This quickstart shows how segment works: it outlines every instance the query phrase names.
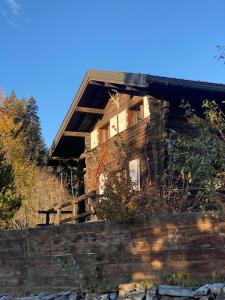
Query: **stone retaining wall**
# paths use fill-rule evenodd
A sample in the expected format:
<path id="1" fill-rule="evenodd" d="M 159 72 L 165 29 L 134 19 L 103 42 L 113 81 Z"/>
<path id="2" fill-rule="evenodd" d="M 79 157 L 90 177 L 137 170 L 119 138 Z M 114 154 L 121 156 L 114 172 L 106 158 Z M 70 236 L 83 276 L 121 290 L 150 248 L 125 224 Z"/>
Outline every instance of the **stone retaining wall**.
<path id="1" fill-rule="evenodd" d="M 150 285 L 146 286 L 141 284 L 133 283 L 128 284 L 124 284 L 120 285 L 118 291 L 113 292 L 109 292 L 101 294 L 93 292 L 87 292 L 74 290 L 58 292 L 59 293 L 52 293 L 48 292 L 36 294 L 32 294 L 25 296 L 16 297 L 12 295 L 0 294 L 0 300 L 225 300 L 225 284 L 223 283 L 206 284 L 197 288 L 191 287 L 178 286 L 158 285 Z"/>
<path id="2" fill-rule="evenodd" d="M 78 287 L 84 290 L 88 287 L 93 289 L 102 291 L 115 290 L 120 283 L 124 283 L 152 278 L 158 278 L 165 274 L 171 274 L 177 272 L 185 272 L 196 278 L 209 276 L 214 272 L 224 272 L 225 256 L 225 246 L 223 239 L 225 221 L 224 217 L 216 218 L 212 215 L 206 216 L 195 214 L 181 214 L 172 216 L 153 218 L 145 222 L 134 221 L 128 224 L 115 224 L 107 222 L 93 222 L 74 225 L 64 225 L 44 227 L 14 231 L 0 231 L 0 293 L 19 293 L 68 290 Z"/>

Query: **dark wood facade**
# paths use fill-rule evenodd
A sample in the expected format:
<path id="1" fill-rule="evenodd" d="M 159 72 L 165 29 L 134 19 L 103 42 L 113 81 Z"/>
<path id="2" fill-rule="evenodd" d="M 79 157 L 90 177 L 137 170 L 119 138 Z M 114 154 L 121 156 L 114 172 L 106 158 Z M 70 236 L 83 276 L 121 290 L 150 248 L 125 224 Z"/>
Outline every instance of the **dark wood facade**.
<path id="1" fill-rule="evenodd" d="M 139 159 L 140 165 L 140 185 L 143 181 L 142 178 L 146 178 L 148 172 L 152 169 L 151 165 L 154 157 L 149 157 L 149 154 L 153 152 L 148 149 L 152 146 L 150 125 L 154 122 L 159 122 L 163 125 L 160 140 L 166 135 L 165 126 L 166 122 L 167 102 L 156 99 L 149 95 L 143 96 L 135 96 L 122 93 L 118 93 L 117 98 L 120 102 L 118 106 L 111 98 L 105 108 L 105 112 L 101 119 L 96 123 L 93 131 L 98 131 L 98 145 L 91 149 L 91 135 L 85 152 L 86 166 L 85 182 L 86 192 L 90 192 L 95 190 L 99 191 L 99 176 L 104 172 L 108 170 L 119 170 L 120 166 L 121 152 L 123 150 L 121 145 L 125 146 L 126 155 L 129 160 Z M 105 129 L 110 126 L 110 119 L 125 111 L 127 115 L 127 128 L 116 134 L 112 138 L 108 132 L 107 140 L 102 139 Z M 145 117 L 140 112 L 140 119 L 134 121 L 134 115 L 138 110 L 138 108 L 143 106 L 143 100 L 145 96 L 147 98 L 149 105 L 150 115 Z M 155 149 L 159 153 L 162 149 Z M 118 125 L 120 125 L 118 119 Z"/>
<path id="2" fill-rule="evenodd" d="M 158 157 L 162 156 L 164 150 L 160 145 L 170 129 L 174 129 L 180 133 L 195 134 L 192 127 L 184 116 L 184 111 L 179 107 L 182 99 L 189 101 L 201 117 L 202 101 L 206 99 L 222 102 L 225 98 L 225 85 L 219 84 L 162 77 L 139 74 L 97 71 L 88 71 L 57 134 L 50 151 L 49 165 L 58 165 L 63 161 L 74 162 L 81 161 L 84 169 L 84 193 L 89 193 L 95 191 L 99 192 L 100 177 L 105 167 L 114 169 L 118 168 L 118 144 L 125 143 L 130 161 L 139 159 L 140 185 L 152 168 L 155 159 L 154 155 L 146 157 L 146 148 L 153 147 L 150 129 L 152 123 L 160 123 L 161 129 L 158 140 L 154 145 L 154 149 Z M 113 126 L 117 127 L 116 132 L 112 134 Z M 116 121 L 118 125 L 113 125 Z"/>

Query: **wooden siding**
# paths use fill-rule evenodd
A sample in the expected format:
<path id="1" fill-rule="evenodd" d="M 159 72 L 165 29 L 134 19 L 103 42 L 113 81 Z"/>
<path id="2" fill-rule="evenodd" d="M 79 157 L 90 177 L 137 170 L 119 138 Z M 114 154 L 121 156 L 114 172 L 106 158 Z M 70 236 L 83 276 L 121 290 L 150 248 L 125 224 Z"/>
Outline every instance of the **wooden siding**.
<path id="1" fill-rule="evenodd" d="M 90 149 L 86 151 L 86 163 L 85 186 L 85 191 L 88 192 L 98 189 L 98 176 L 105 170 L 119 170 L 119 162 L 121 150 L 121 145 L 125 144 L 127 154 L 130 160 L 139 157 L 140 159 L 140 165 L 141 183 L 144 183 L 142 178 L 146 178 L 147 175 L 152 172 L 152 166 L 156 158 L 155 156 L 159 157 L 163 155 L 163 150 L 159 143 L 165 134 L 164 129 L 158 137 L 158 140 L 153 142 L 150 127 L 150 122 L 155 123 L 160 122 L 164 128 L 166 119 L 167 103 L 158 99 L 150 98 L 150 109 L 151 115 L 147 118 L 135 125 L 129 127 L 124 131 L 111 138 L 106 142 L 91 150 Z M 118 107 L 111 99 L 108 103 L 105 109 L 105 113 L 101 120 L 99 120 L 93 130 L 104 126 L 109 123 L 110 119 L 122 111 L 136 105 L 142 101 L 143 97 L 137 96 L 132 96 L 125 94 L 119 94 L 118 97 L 120 100 Z M 86 148 L 91 144 L 88 138 L 86 141 Z"/>

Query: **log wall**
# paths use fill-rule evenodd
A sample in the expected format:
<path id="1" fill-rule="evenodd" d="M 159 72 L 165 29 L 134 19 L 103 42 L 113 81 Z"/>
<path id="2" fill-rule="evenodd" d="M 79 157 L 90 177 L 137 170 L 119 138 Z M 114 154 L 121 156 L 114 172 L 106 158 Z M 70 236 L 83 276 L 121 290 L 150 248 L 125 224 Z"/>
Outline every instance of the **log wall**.
<path id="1" fill-rule="evenodd" d="M 164 131 L 153 141 L 151 131 L 150 129 L 151 123 L 160 124 L 163 130 L 165 129 L 166 117 L 167 110 L 163 108 L 167 106 L 167 102 L 149 96 L 150 110 L 151 114 L 149 118 L 147 118 L 135 125 L 129 127 L 124 131 L 111 138 L 104 143 L 91 150 L 86 151 L 86 163 L 85 186 L 85 191 L 90 192 L 98 189 L 98 176 L 102 171 L 113 170 L 120 170 L 119 166 L 121 158 L 122 144 L 125 144 L 125 149 L 130 160 L 137 158 L 140 158 L 140 170 L 141 178 L 146 178 L 149 172 L 153 172 L 153 167 L 157 159 L 163 159 L 164 148 L 160 144 L 164 136 Z M 105 109 L 105 113 L 102 119 L 96 124 L 95 128 L 100 128 L 109 122 L 110 118 L 116 115 L 122 111 L 141 101 L 144 97 L 136 96 L 132 96 L 125 94 L 118 94 L 119 104 L 118 106 L 110 99 Z M 90 145 L 87 139 L 86 144 L 87 150 Z M 142 185 L 144 182 L 142 179 L 141 181 Z"/>

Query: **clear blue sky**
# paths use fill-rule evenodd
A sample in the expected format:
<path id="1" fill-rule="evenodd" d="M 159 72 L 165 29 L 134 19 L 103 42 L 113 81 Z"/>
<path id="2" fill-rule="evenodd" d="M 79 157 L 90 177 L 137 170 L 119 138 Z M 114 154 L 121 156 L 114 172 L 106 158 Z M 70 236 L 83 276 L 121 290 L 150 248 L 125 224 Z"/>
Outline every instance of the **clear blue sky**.
<path id="1" fill-rule="evenodd" d="M 0 0 L 0 87 L 8 94 L 13 89 L 19 97 L 34 95 L 39 105 L 41 123 L 44 137 L 49 147 L 66 113 L 86 71 L 90 69 L 97 69 L 145 73 L 198 80 L 202 80 L 225 83 L 225 65 L 214 58 L 217 53 L 216 45 L 225 45 L 225 0 L 85 0 Z"/>

